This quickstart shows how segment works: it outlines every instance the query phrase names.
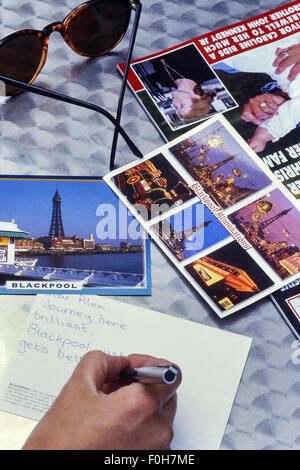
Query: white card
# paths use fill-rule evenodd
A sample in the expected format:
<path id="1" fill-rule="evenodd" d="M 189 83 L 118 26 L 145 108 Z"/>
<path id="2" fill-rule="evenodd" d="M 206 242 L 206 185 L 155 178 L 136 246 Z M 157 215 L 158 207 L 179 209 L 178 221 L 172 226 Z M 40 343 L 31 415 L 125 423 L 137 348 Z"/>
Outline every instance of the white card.
<path id="1" fill-rule="evenodd" d="M 246 337 L 148 310 L 102 297 L 90 296 L 72 296 L 46 295 L 36 297 L 11 361 L 5 372 L 0 388 L 0 409 L 15 414 L 35 420 L 39 420 L 47 410 L 71 374 L 78 361 L 88 350 L 99 349 L 113 355 L 126 355 L 132 353 L 148 354 L 169 360 L 179 365 L 182 369 L 183 379 L 178 391 L 178 406 L 174 428 L 173 449 L 219 449 L 245 364 L 252 340 Z"/>

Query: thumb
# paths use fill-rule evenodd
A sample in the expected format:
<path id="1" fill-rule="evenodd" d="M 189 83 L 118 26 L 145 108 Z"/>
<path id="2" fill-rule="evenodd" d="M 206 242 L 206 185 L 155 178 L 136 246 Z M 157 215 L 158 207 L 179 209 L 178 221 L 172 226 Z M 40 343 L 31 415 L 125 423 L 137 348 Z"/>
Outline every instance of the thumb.
<path id="1" fill-rule="evenodd" d="M 108 355 L 100 351 L 94 350 L 96 351 L 91 351 L 85 354 L 75 369 L 70 379 L 71 382 L 75 382 L 81 386 L 99 392 L 105 383 L 111 382 L 117 378 L 122 370 L 128 366 L 129 362 L 126 357 Z"/>
<path id="2" fill-rule="evenodd" d="M 202 101 L 202 97 L 201 97 L 193 92 L 191 95 L 192 95 L 192 100 L 196 102 L 201 101 Z"/>

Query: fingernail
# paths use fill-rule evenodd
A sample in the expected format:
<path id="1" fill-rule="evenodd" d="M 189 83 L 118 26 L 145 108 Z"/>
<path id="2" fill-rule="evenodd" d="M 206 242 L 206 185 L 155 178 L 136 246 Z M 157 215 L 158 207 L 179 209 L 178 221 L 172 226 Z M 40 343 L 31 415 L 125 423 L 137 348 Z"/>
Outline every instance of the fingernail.
<path id="1" fill-rule="evenodd" d="M 166 368 L 173 368 L 177 370 L 178 371 L 179 371 L 178 367 L 173 364 L 156 364 L 155 367 Z"/>

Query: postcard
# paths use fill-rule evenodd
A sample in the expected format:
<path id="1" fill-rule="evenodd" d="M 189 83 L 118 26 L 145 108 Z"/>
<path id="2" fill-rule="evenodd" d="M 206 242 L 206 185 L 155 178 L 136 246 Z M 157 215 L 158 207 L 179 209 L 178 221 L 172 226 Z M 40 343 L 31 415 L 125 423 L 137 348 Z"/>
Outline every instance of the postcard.
<path id="1" fill-rule="evenodd" d="M 64 292 L 75 294 L 88 293 L 100 295 L 145 295 L 151 293 L 151 280 L 149 242 L 144 231 L 102 178 L 31 176 L 29 177 L 1 177 L 0 187 L 1 209 L 0 232 L 0 294 L 21 294 Z"/>
<path id="2" fill-rule="evenodd" d="M 32 429 L 48 410 L 86 351 L 99 350 L 111 355 L 125 356 L 137 352 L 167 359 L 180 366 L 184 379 L 178 390 L 178 401 L 174 427 L 174 435 L 171 445 L 172 449 L 218 449 L 226 427 L 252 342 L 251 338 L 222 330 L 103 297 L 79 295 L 38 295 L 35 299 L 22 330 L 15 339 L 14 354 L 3 375 L 0 369 L 0 409 L 11 414 L 4 419 L 5 413 L 0 413 L 0 442 L 7 442 L 7 424 L 15 433 L 14 446 L 16 441 L 21 447 Z M 192 366 L 196 358 L 202 358 L 196 366 Z M 37 421 L 26 421 L 26 428 L 23 424 L 26 418 Z"/>
<path id="3" fill-rule="evenodd" d="M 218 115 L 207 120 L 190 131 L 146 156 L 142 161 L 136 161 L 110 173 L 104 179 L 131 211 L 181 273 L 221 318 L 232 314 L 270 294 L 285 284 L 288 279 L 291 283 L 300 274 L 300 235 L 299 230 L 300 214 L 297 202 L 290 193 L 263 164 L 258 156 L 244 141 L 224 116 Z"/>
<path id="4" fill-rule="evenodd" d="M 194 38 L 186 42 L 132 62 L 128 82 L 137 99 L 166 141 L 171 141 L 205 120 L 217 114 L 222 114 L 257 154 L 263 162 L 287 188 L 296 199 L 300 198 L 300 73 L 297 61 L 300 40 L 299 13 L 299 3 L 295 1 L 260 15 Z M 119 64 L 119 72 L 124 73 L 124 64 Z"/>

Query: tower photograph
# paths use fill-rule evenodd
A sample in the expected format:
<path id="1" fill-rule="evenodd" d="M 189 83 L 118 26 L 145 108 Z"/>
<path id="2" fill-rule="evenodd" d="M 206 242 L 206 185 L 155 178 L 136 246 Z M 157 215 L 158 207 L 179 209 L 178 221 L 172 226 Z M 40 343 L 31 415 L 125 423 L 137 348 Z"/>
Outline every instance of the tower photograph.
<path id="1" fill-rule="evenodd" d="M 53 205 L 53 209 L 50 228 L 49 233 L 49 237 L 60 237 L 65 238 L 65 236 L 63 226 L 61 210 L 61 198 L 58 192 L 58 190 L 57 189 L 52 199 Z"/>
<path id="2" fill-rule="evenodd" d="M 280 277 L 282 280 L 294 274 L 300 272 L 300 214 L 298 209 L 284 196 L 282 192 L 276 189 L 242 208 L 229 216 L 230 220 L 247 239 Z"/>
<path id="3" fill-rule="evenodd" d="M 99 178 L 77 178 L 33 177 L 21 178 L 1 178 L 0 191 L 1 202 L 0 219 L 0 294 L 5 288 L 7 281 L 77 281 L 91 293 L 99 293 L 99 289 L 105 288 L 120 289 L 132 289 L 132 295 L 137 294 L 147 288 L 146 264 L 147 244 L 143 231 L 105 182 Z"/>
<path id="4" fill-rule="evenodd" d="M 271 181 L 253 160 L 239 143 L 219 121 L 216 121 L 184 140 L 178 143 L 169 149 L 172 154 L 178 161 L 195 180 L 199 182 L 212 199 L 221 209 L 225 209 L 244 199 L 257 191 L 262 189 L 271 183 Z"/>
<path id="5" fill-rule="evenodd" d="M 225 228 L 216 218 L 208 208 L 199 201 L 186 208 L 152 226 L 152 230 L 158 235 L 165 245 L 177 259 L 178 261 L 182 261 L 196 254 L 222 240 L 226 239 L 230 235 Z"/>

